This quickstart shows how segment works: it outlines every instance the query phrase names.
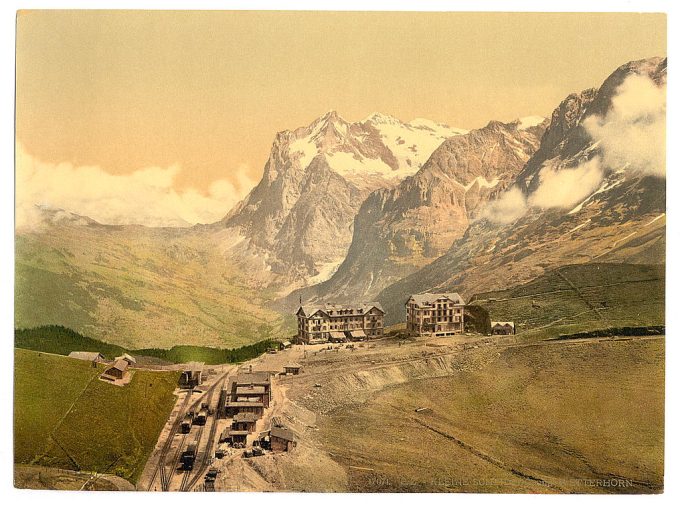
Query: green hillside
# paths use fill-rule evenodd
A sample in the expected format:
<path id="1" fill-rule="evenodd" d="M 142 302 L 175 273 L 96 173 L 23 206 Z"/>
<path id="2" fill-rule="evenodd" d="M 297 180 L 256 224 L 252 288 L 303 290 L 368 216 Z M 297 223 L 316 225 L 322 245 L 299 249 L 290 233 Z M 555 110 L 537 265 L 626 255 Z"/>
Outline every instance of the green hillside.
<path id="1" fill-rule="evenodd" d="M 154 228 L 72 224 L 55 224 L 49 230 L 25 233 L 16 237 L 16 254 L 15 327 L 21 329 L 53 324 L 63 325 L 80 333 L 131 349 L 148 348 L 169 348 L 177 344 L 229 348 L 235 348 L 264 338 L 291 335 L 294 324 L 293 320 L 267 308 L 267 303 L 272 296 L 253 289 L 241 270 L 224 257 L 221 240 L 189 229 Z"/>
<path id="2" fill-rule="evenodd" d="M 122 388 L 101 381 L 97 378 L 104 368 L 93 368 L 89 362 L 44 353 L 15 349 L 15 386 L 14 441 L 15 463 L 29 463 L 70 469 L 113 473 L 134 482 L 138 479 L 174 404 L 175 398 L 173 392 L 177 383 L 177 372 L 134 371 L 131 382 Z"/>
<path id="3" fill-rule="evenodd" d="M 547 273 L 526 284 L 504 290 L 476 294 L 468 302 L 488 309 L 491 321 L 514 321 L 519 334 L 542 337 L 566 333 L 634 326 L 659 326 L 665 323 L 664 299 L 665 283 L 664 265 L 607 264 L 585 264 L 565 266 Z"/>

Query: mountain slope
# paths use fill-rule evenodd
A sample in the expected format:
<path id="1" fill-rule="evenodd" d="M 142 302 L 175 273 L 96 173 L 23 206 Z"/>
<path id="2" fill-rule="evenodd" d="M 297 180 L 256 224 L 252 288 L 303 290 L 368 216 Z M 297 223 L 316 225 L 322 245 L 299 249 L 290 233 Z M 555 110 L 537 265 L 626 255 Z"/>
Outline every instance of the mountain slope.
<path id="1" fill-rule="evenodd" d="M 128 348 L 169 347 L 177 345 L 196 345 L 231 348 L 291 332 L 284 317 L 265 307 L 266 297 L 248 287 L 235 265 L 223 256 L 219 237 L 196 230 L 181 228 L 150 228 L 139 226 L 107 226 L 75 214 L 43 210 L 43 227 L 16 235 L 15 328 L 26 328 L 48 325 L 64 325 L 84 335 Z"/>
<path id="2" fill-rule="evenodd" d="M 506 189 L 538 147 L 545 125 L 536 119 L 528 124 L 517 121 L 509 124 L 493 121 L 483 128 L 447 140 L 437 149 L 419 172 L 394 187 L 374 191 L 363 203 L 356 217 L 352 242 L 346 258 L 331 279 L 313 288 L 307 288 L 295 293 L 288 301 L 297 301 L 300 294 L 305 300 L 316 299 L 337 301 L 371 299 L 384 287 L 432 261 L 445 252 L 456 238 L 460 237 L 485 203 Z"/>
<path id="3" fill-rule="evenodd" d="M 666 59 L 654 58 L 626 64 L 615 71 L 597 91 L 589 90 L 566 98 L 552 115 L 551 124 L 543 138 L 539 149 L 516 179 L 515 187 L 519 192 L 508 193 L 492 204 L 485 219 L 473 223 L 444 255 L 420 270 L 383 290 L 377 298 L 383 303 L 392 323 L 402 320 L 404 302 L 410 293 L 423 291 L 456 290 L 468 297 L 474 293 L 509 287 L 533 279 L 547 270 L 565 265 L 597 261 L 647 263 L 664 263 L 665 229 L 665 179 L 658 168 L 649 170 L 634 157 L 620 165 L 611 164 L 615 150 L 621 148 L 616 137 L 622 136 L 629 124 L 619 122 L 612 138 L 593 139 L 593 121 L 616 121 L 629 78 L 642 79 L 661 91 L 665 85 Z M 655 105 L 639 104 L 635 107 L 650 107 L 650 111 L 624 120 L 636 128 L 640 137 L 649 133 L 645 123 L 654 116 Z M 663 141 L 652 132 L 646 144 L 663 154 Z M 654 90 L 646 90 L 651 94 L 637 94 L 638 102 L 654 96 Z"/>
<path id="4" fill-rule="evenodd" d="M 407 124 L 386 115 L 375 114 L 360 122 L 350 123 L 331 111 L 308 126 L 279 133 L 276 137 L 261 180 L 251 193 L 216 226 L 229 228 L 234 241 L 228 248 L 230 256 L 241 261 L 253 275 L 260 274 L 262 286 L 296 286 L 325 279 L 344 258 L 351 240 L 354 217 L 364 199 L 373 190 L 394 185 L 418 170 L 435 148 L 448 138 L 466 132 L 420 119 Z"/>

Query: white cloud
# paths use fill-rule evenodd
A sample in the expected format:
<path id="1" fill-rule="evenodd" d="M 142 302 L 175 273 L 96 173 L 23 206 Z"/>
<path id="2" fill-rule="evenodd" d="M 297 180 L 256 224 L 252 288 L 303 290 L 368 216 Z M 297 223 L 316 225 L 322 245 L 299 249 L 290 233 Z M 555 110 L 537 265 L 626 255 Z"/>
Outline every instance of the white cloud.
<path id="1" fill-rule="evenodd" d="M 516 187 L 512 187 L 501 195 L 498 199 L 488 203 L 481 213 L 481 217 L 498 224 L 508 224 L 513 222 L 523 216 L 527 209 L 527 204 L 526 199 L 521 190 Z"/>
<path id="2" fill-rule="evenodd" d="M 574 168 L 557 169 L 547 166 L 540 170 L 538 188 L 527 197 L 514 187 L 495 201 L 488 204 L 479 216 L 496 223 L 505 224 L 515 221 L 531 207 L 546 209 L 556 208 L 567 209 L 584 200 L 600 186 L 604 177 L 604 168 L 622 170 L 631 175 L 651 175 L 665 178 L 666 85 L 658 87 L 650 78 L 631 74 L 618 88 L 607 113 L 604 117 L 592 116 L 584 120 L 583 125 L 591 137 L 601 147 L 601 154 Z"/>
<path id="3" fill-rule="evenodd" d="M 613 98 L 611 107 L 604 118 L 597 116 L 591 116 L 584 121 L 584 126 L 594 140 L 600 140 L 603 154 L 603 165 L 610 168 L 618 169 L 626 166 L 626 173 L 638 173 L 663 177 L 665 173 L 666 85 L 659 87 L 649 78 L 637 75 L 631 75 L 617 88 L 617 95 Z"/>
<path id="4" fill-rule="evenodd" d="M 178 165 L 166 168 L 154 167 L 142 169 L 128 175 L 113 175 L 96 166 L 74 166 L 69 163 L 52 164 L 43 162 L 28 154 L 21 144 L 17 144 L 16 169 L 16 219 L 17 229 L 30 228 L 40 219 L 36 207 L 61 209 L 91 218 L 104 224 L 140 224 L 150 226 L 183 226 L 199 223 L 209 223 L 221 219 L 250 189 L 254 183 L 247 175 L 247 168 L 240 167 L 236 176 L 236 183 L 223 179 L 213 182 L 206 194 L 192 188 L 178 193 L 173 187 L 176 177 L 181 170 Z"/>
<path id="5" fill-rule="evenodd" d="M 575 168 L 561 169 L 556 170 L 551 167 L 544 167 L 539 174 L 539 186 L 528 198 L 529 206 L 545 209 L 556 208 L 568 208 L 578 203 L 591 194 L 601 183 L 603 176 L 600 166 L 600 161 L 597 157 L 582 164 Z"/>

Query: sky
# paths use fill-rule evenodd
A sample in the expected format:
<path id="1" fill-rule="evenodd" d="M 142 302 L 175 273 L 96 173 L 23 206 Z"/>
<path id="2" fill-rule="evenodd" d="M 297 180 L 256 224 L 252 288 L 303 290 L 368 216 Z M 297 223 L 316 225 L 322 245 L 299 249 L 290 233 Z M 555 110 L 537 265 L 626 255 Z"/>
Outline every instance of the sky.
<path id="1" fill-rule="evenodd" d="M 420 117 L 467 129 L 481 127 L 493 119 L 507 121 L 530 115 L 548 115 L 568 93 L 599 85 L 615 68 L 631 60 L 666 54 L 666 17 L 656 14 L 409 13 L 197 11 L 23 11 L 17 16 L 16 112 L 18 197 L 49 206 L 72 205 L 73 210 L 107 222 L 136 222 L 153 225 L 207 222 L 221 218 L 261 177 L 275 133 L 305 125 L 332 108 L 348 121 L 360 120 L 377 111 L 408 121 Z M 104 217 L 95 217 L 106 203 L 119 210 Z M 142 206 L 145 197 L 153 206 Z"/>

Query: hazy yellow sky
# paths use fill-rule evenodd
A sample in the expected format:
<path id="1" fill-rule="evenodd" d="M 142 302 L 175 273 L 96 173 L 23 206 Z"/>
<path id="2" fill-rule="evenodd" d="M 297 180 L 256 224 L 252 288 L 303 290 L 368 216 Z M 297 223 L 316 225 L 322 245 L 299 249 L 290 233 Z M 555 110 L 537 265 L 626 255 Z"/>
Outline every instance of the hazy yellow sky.
<path id="1" fill-rule="evenodd" d="M 122 175 L 147 167 L 179 167 L 172 183 L 179 191 L 193 186 L 203 193 L 217 179 L 235 180 L 240 170 L 253 179 L 260 178 L 275 132 L 304 125 L 333 108 L 346 120 L 360 120 L 376 110 L 408 121 L 419 116 L 465 128 L 481 127 L 491 119 L 506 120 L 534 114 L 546 116 L 570 92 L 598 85 L 618 66 L 630 60 L 667 54 L 665 15 L 641 14 L 378 13 L 276 12 L 22 11 L 18 17 L 17 54 L 17 137 L 28 154 L 44 162 L 99 166 L 107 174 Z"/>

